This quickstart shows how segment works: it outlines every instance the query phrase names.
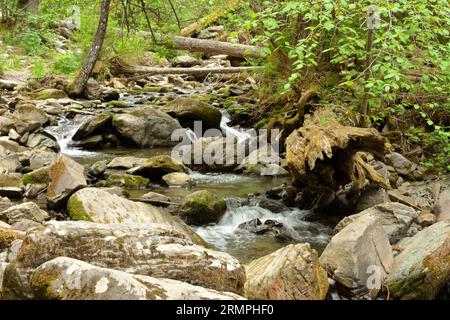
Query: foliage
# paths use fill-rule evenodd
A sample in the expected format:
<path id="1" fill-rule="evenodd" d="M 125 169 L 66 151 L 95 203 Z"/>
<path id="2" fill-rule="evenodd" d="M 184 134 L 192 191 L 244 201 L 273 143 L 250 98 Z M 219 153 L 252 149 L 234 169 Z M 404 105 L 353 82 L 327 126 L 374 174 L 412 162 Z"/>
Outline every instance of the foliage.
<path id="1" fill-rule="evenodd" d="M 67 75 L 71 75 L 75 74 L 77 70 L 81 67 L 82 60 L 80 56 L 79 55 L 71 54 L 64 54 L 66 55 L 61 55 L 56 57 L 52 66 L 53 73 Z"/>
<path id="2" fill-rule="evenodd" d="M 396 118 L 404 116 L 406 111 L 411 108 L 418 111 L 421 116 L 412 123 L 426 132 L 428 139 L 423 139 L 424 149 L 436 149 L 430 156 L 434 159 L 435 167 L 445 168 L 449 163 L 450 155 L 448 146 L 449 120 L 448 96 L 450 79 L 450 45 L 449 41 L 450 19 L 450 8 L 446 0 L 425 1 L 421 0 L 408 0 L 388 1 L 384 0 L 340 1 L 327 0 L 319 1 L 307 0 L 297 1 L 286 0 L 274 2 L 264 1 L 262 10 L 245 23 L 247 28 L 257 33 L 256 42 L 265 43 L 269 54 L 280 56 L 280 52 L 289 58 L 285 66 L 290 72 L 285 78 L 284 93 L 302 91 L 302 82 L 310 81 L 308 75 L 312 73 L 319 74 L 325 70 L 332 71 L 340 75 L 340 84 L 324 95 L 330 104 L 344 104 L 358 112 L 363 99 L 367 93 L 370 109 L 369 118 L 372 125 L 381 127 L 392 117 Z M 367 51 L 368 33 L 368 26 L 373 26 L 373 46 L 371 52 Z M 448 115 L 434 119 L 429 112 L 431 104 L 435 111 Z M 414 133 L 419 134 L 418 130 L 414 130 L 405 137 L 410 141 Z M 366 57 L 372 58 L 372 63 L 366 68 Z M 376 14 L 368 18 L 368 9 Z"/>

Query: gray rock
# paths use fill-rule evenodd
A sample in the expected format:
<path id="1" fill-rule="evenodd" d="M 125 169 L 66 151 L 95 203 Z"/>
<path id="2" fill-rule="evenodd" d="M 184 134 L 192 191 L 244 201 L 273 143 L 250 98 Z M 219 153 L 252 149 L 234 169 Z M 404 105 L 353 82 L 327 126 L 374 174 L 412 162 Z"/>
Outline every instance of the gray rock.
<path id="1" fill-rule="evenodd" d="M 400 244 L 404 249 L 395 258 L 392 272 L 387 277 L 384 282 L 389 288 L 391 295 L 397 299 L 434 299 L 440 290 L 450 279 L 450 223 L 446 222 L 439 222 L 417 233 L 414 237 L 405 240 Z"/>
<path id="2" fill-rule="evenodd" d="M 178 67 L 192 67 L 199 64 L 199 61 L 195 58 L 191 56 L 187 55 L 182 55 L 184 56 L 179 56 L 174 59 L 173 62 L 173 66 Z"/>
<path id="3" fill-rule="evenodd" d="M 60 257 L 45 263 L 34 271 L 31 278 L 31 285 L 35 298 L 39 299 L 64 300 L 240 300 L 244 298 L 232 293 L 222 292 L 191 285 L 180 281 L 166 279 L 157 279 L 153 277 L 134 275 L 120 271 L 97 267 L 81 261 L 64 257 Z"/>
<path id="4" fill-rule="evenodd" d="M 279 250 L 268 255 L 253 261 L 246 266 L 247 278 L 245 285 L 245 295 L 248 299 L 267 300 L 324 300 L 328 291 L 328 281 L 326 271 L 320 266 L 317 252 L 311 248 L 309 244 L 298 244 L 296 245 L 289 245 Z"/>
<path id="5" fill-rule="evenodd" d="M 72 138 L 74 140 L 82 140 L 98 133 L 102 133 L 111 125 L 112 121 L 112 113 L 106 112 L 96 116 L 86 119 L 76 132 Z"/>
<path id="6" fill-rule="evenodd" d="M 68 198 L 75 192 L 81 188 L 88 186 L 84 174 L 84 167 L 73 160 L 65 156 L 60 156 L 55 163 L 51 165 L 49 174 L 50 176 L 50 181 L 47 194 L 49 208 L 59 208 L 64 207 Z"/>
<path id="7" fill-rule="evenodd" d="M 362 216 L 367 216 L 374 217 L 382 225 L 388 236 L 391 244 L 394 244 L 404 237 L 406 237 L 411 226 L 419 214 L 415 209 L 399 203 L 390 202 L 381 204 L 365 210 L 357 214 L 346 217 L 339 222 L 333 231 L 337 233 Z"/>
<path id="8" fill-rule="evenodd" d="M 386 156 L 387 164 L 393 166 L 396 171 L 402 176 L 406 176 L 410 174 L 415 170 L 414 163 L 405 158 L 404 156 L 398 153 L 394 152 Z"/>
<path id="9" fill-rule="evenodd" d="M 164 195 L 158 193 L 152 192 L 148 192 L 142 196 L 143 199 L 158 202 L 170 202 L 171 199 L 168 197 Z"/>
<path id="10" fill-rule="evenodd" d="M 110 169 L 129 169 L 140 166 L 144 163 L 146 159 L 142 158 L 139 158 L 131 156 L 125 156 L 123 157 L 117 157 L 112 160 L 107 164 L 107 168 Z"/>
<path id="11" fill-rule="evenodd" d="M 177 144 L 179 141 L 172 141 L 171 136 L 174 131 L 181 128 L 180 124 L 174 119 L 167 114 L 150 107 L 146 107 L 127 113 L 115 115 L 113 118 L 113 126 L 122 137 L 133 144 L 140 147 L 165 146 L 171 146 Z"/>
<path id="12" fill-rule="evenodd" d="M 48 213 L 40 209 L 36 204 L 32 202 L 27 202 L 29 203 L 24 203 L 10 207 L 4 211 L 0 212 L 0 220 L 4 221 L 9 224 L 14 224 L 18 222 L 23 219 L 26 219 L 38 222 L 42 222 L 48 219 L 49 217 Z"/>
<path id="13" fill-rule="evenodd" d="M 333 237 L 325 249 L 320 258 L 321 265 L 325 268 L 335 281 L 354 292 L 358 291 L 367 292 L 373 289 L 380 289 L 380 287 L 368 287 L 369 284 L 374 286 L 381 285 L 381 282 L 391 270 L 393 262 L 393 255 L 387 234 L 374 216 L 362 216 L 343 229 Z M 371 278 L 374 274 L 379 282 L 372 283 Z"/>
<path id="14" fill-rule="evenodd" d="M 168 278 L 221 291 L 230 291 L 238 294 L 242 293 L 245 280 L 245 269 L 238 261 L 227 254 L 218 252 L 193 244 L 186 236 L 172 228 L 156 224 L 99 224 L 87 222 L 62 222 L 50 221 L 40 228 L 35 228 L 29 231 L 24 241 L 6 269 L 4 286 L 9 298 L 29 298 L 33 296 L 30 286 L 30 276 L 39 266 L 46 262 L 59 257 L 67 257 L 84 261 L 98 267 L 114 269 L 134 274 L 162 278 Z"/>
<path id="15" fill-rule="evenodd" d="M 184 173 L 174 172 L 175 173 L 170 173 L 162 177 L 162 181 L 168 186 L 172 186 L 176 187 L 176 186 L 180 187 L 184 187 L 189 186 L 193 184 L 193 180 L 188 174 Z"/>
<path id="16" fill-rule="evenodd" d="M 82 220 L 105 224 L 116 223 L 157 223 L 170 226 L 185 234 L 189 239 L 198 244 L 205 244 L 203 240 L 188 226 L 178 218 L 170 215 L 170 214 L 153 206 L 138 202 L 134 202 L 107 192 L 103 190 L 95 188 L 85 188 L 72 195 L 68 201 L 67 210 L 73 220 Z"/>

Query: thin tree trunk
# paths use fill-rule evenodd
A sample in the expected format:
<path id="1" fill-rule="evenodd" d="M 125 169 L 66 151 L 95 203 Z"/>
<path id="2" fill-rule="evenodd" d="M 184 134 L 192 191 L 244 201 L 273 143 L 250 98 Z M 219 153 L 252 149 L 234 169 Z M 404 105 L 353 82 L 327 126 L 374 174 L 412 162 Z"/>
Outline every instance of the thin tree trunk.
<path id="1" fill-rule="evenodd" d="M 99 25 L 97 31 L 90 49 L 85 59 L 82 67 L 72 85 L 70 91 L 70 96 L 81 96 L 86 87 L 93 69 L 100 55 L 106 33 L 109 15 L 110 4 L 111 0 L 103 0 L 101 6 L 101 11 Z"/>
<path id="2" fill-rule="evenodd" d="M 168 0 L 169 3 L 175 16 L 178 26 L 179 30 L 181 30 L 181 25 L 180 20 L 177 13 L 175 8 L 171 0 Z"/>
<path id="3" fill-rule="evenodd" d="M 373 27 L 369 26 L 368 31 L 368 36 L 366 48 L 365 74 L 365 84 L 370 79 L 371 73 L 372 58 L 373 36 Z M 361 116 L 360 127 L 367 127 L 367 123 L 369 111 L 369 88 L 364 88 L 364 94 L 361 105 Z M 368 18 L 372 17 L 369 14 Z"/>

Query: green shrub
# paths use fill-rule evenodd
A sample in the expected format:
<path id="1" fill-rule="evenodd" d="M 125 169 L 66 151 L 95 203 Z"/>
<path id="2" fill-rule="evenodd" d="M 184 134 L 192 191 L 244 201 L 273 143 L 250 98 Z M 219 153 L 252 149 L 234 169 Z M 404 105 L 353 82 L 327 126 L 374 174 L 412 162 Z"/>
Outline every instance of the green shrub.
<path id="1" fill-rule="evenodd" d="M 77 55 L 71 54 L 67 54 L 65 55 L 57 56 L 54 60 L 54 62 L 52 66 L 52 71 L 57 74 L 70 75 L 72 75 L 78 71 L 81 66 L 82 62 L 81 57 Z"/>

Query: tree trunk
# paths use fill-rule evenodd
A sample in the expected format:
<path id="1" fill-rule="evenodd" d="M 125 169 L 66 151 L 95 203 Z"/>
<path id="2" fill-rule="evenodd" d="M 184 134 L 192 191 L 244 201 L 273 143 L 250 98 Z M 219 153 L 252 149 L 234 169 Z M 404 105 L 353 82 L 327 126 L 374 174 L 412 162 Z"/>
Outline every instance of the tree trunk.
<path id="1" fill-rule="evenodd" d="M 102 0 L 101 9 L 100 19 L 98 28 L 92 44 L 87 56 L 86 57 L 83 65 L 76 78 L 72 84 L 70 90 L 70 96 L 81 96 L 86 87 L 88 80 L 97 61 L 100 55 L 106 33 L 109 15 L 110 4 L 111 0 Z"/>
<path id="2" fill-rule="evenodd" d="M 261 47 L 230 43 L 212 40 L 206 40 L 193 38 L 181 37 L 178 36 L 173 38 L 172 43 L 167 44 L 168 47 L 170 47 L 181 50 L 186 50 L 196 52 L 202 52 L 209 55 L 224 54 L 233 57 L 246 58 L 244 57 L 258 58 L 263 56 L 263 50 Z"/>
<path id="3" fill-rule="evenodd" d="M 28 12 L 36 12 L 38 11 L 41 0 L 19 0 L 17 4 L 17 7 Z"/>
<path id="4" fill-rule="evenodd" d="M 248 72 L 258 70 L 258 67 L 231 67 L 223 68 L 225 67 L 217 68 L 158 68 L 142 66 L 118 66 L 115 73 L 128 74 L 156 75 L 179 74 L 185 74 L 195 76 L 206 76 L 210 74 L 226 74 Z"/>

